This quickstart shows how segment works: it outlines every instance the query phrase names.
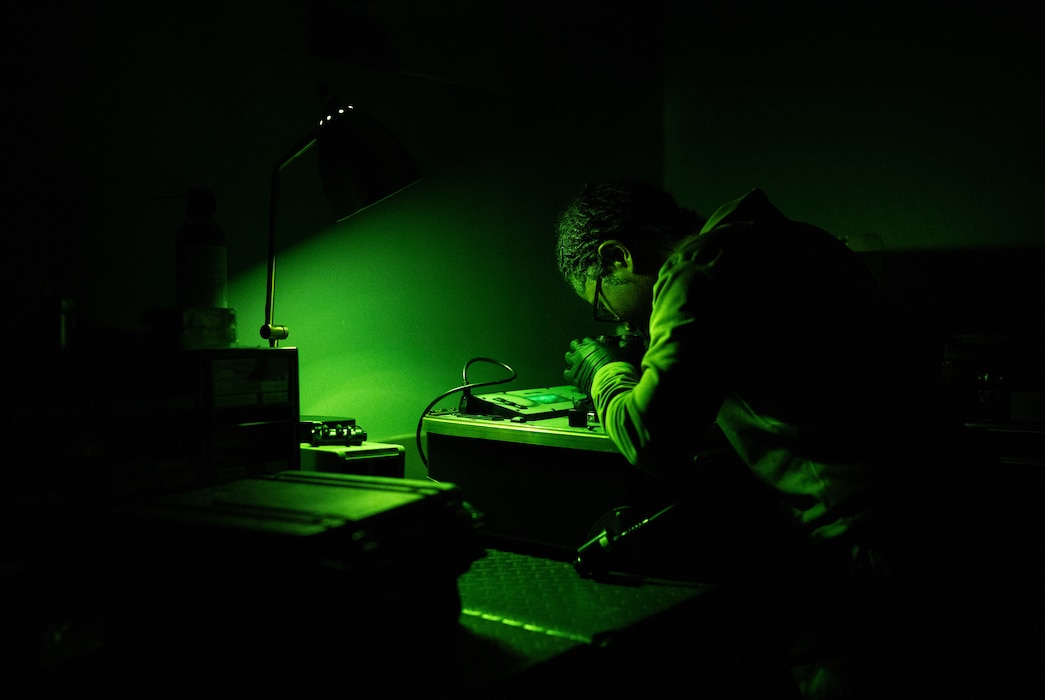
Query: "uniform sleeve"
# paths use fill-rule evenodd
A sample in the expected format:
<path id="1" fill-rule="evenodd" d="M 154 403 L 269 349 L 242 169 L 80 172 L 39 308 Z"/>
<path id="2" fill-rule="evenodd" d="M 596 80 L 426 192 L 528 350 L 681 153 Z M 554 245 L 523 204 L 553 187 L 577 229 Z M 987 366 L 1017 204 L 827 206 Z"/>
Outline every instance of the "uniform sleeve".
<path id="1" fill-rule="evenodd" d="M 703 439 L 711 437 L 719 410 L 746 370 L 742 357 L 759 333 L 751 288 L 749 252 L 745 251 L 750 232 L 761 227 L 778 227 L 788 221 L 757 188 L 738 199 L 723 205 L 711 216 L 699 235 L 682 244 L 661 269 L 654 287 L 649 346 L 639 369 L 621 362 L 602 367 L 593 379 L 592 398 L 604 428 L 630 463 L 652 474 L 665 474 L 687 464 L 706 446 Z"/>
<path id="2" fill-rule="evenodd" d="M 730 373 L 728 348 L 735 331 L 720 291 L 714 281 L 717 259 L 711 249 L 695 247 L 686 253 L 677 254 L 662 269 L 655 286 L 650 329 L 650 346 L 643 358 L 640 370 L 632 365 L 619 362 L 606 365 L 596 373 L 592 389 L 593 402 L 605 430 L 630 463 L 652 474 L 666 474 L 690 462 L 701 448 L 699 436 L 703 432 L 710 432 L 725 395 Z"/>

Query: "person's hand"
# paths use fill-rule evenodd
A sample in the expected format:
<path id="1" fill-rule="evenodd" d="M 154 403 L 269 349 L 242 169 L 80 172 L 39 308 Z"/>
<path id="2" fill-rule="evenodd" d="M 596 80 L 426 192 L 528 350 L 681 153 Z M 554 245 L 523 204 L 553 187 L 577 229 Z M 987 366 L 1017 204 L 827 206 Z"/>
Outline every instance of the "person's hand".
<path id="1" fill-rule="evenodd" d="M 571 340 L 569 350 L 565 355 L 567 367 L 563 374 L 564 380 L 586 395 L 590 395 L 591 387 L 597 370 L 608 363 L 616 361 L 626 361 L 626 355 L 619 346 L 611 346 L 589 337 L 582 340 Z"/>

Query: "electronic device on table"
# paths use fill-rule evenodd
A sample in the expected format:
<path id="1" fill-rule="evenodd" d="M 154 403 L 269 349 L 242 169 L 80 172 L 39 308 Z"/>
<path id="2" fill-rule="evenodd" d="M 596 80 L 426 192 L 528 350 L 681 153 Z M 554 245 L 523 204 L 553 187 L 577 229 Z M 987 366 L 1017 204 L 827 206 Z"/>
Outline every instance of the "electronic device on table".
<path id="1" fill-rule="evenodd" d="M 526 389 L 480 394 L 467 393 L 461 398 L 460 411 L 469 414 L 502 416 L 510 418 L 541 419 L 565 416 L 589 398 L 571 385 Z"/>
<path id="2" fill-rule="evenodd" d="M 367 440 L 367 433 L 362 427 L 358 426 L 355 419 L 326 416 L 301 416 L 299 423 L 299 442 L 309 444 L 314 447 L 331 445 L 346 446 L 360 446 Z"/>

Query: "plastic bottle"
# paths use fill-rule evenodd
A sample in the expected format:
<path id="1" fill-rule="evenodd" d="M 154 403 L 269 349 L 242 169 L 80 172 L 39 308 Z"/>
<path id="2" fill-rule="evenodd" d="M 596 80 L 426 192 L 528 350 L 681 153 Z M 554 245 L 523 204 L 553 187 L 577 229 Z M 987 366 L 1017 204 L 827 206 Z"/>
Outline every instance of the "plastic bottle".
<path id="1" fill-rule="evenodd" d="M 176 305 L 182 309 L 227 308 L 227 256 L 224 233 L 214 220 L 217 208 L 215 195 L 209 189 L 194 188 L 187 191 L 186 220 L 178 230 L 176 250 Z"/>

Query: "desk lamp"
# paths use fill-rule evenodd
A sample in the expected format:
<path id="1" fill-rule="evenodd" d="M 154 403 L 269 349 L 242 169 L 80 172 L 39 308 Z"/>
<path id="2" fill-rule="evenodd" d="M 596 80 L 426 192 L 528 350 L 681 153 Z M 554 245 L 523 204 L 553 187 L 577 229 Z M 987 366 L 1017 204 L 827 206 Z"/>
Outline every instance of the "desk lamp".
<path id="1" fill-rule="evenodd" d="M 265 321 L 260 330 L 261 337 L 269 342 L 269 347 L 278 347 L 278 341 L 289 337 L 288 326 L 274 324 L 275 268 L 275 248 L 280 176 L 284 168 L 315 146 L 321 183 L 337 223 L 420 180 L 420 174 L 413 160 L 399 141 L 377 121 L 350 105 L 341 104 L 324 86 L 319 86 L 325 112 L 316 129 L 310 132 L 278 162 L 272 173 L 270 195 L 270 213 L 268 239 L 268 266 L 266 288 Z"/>

